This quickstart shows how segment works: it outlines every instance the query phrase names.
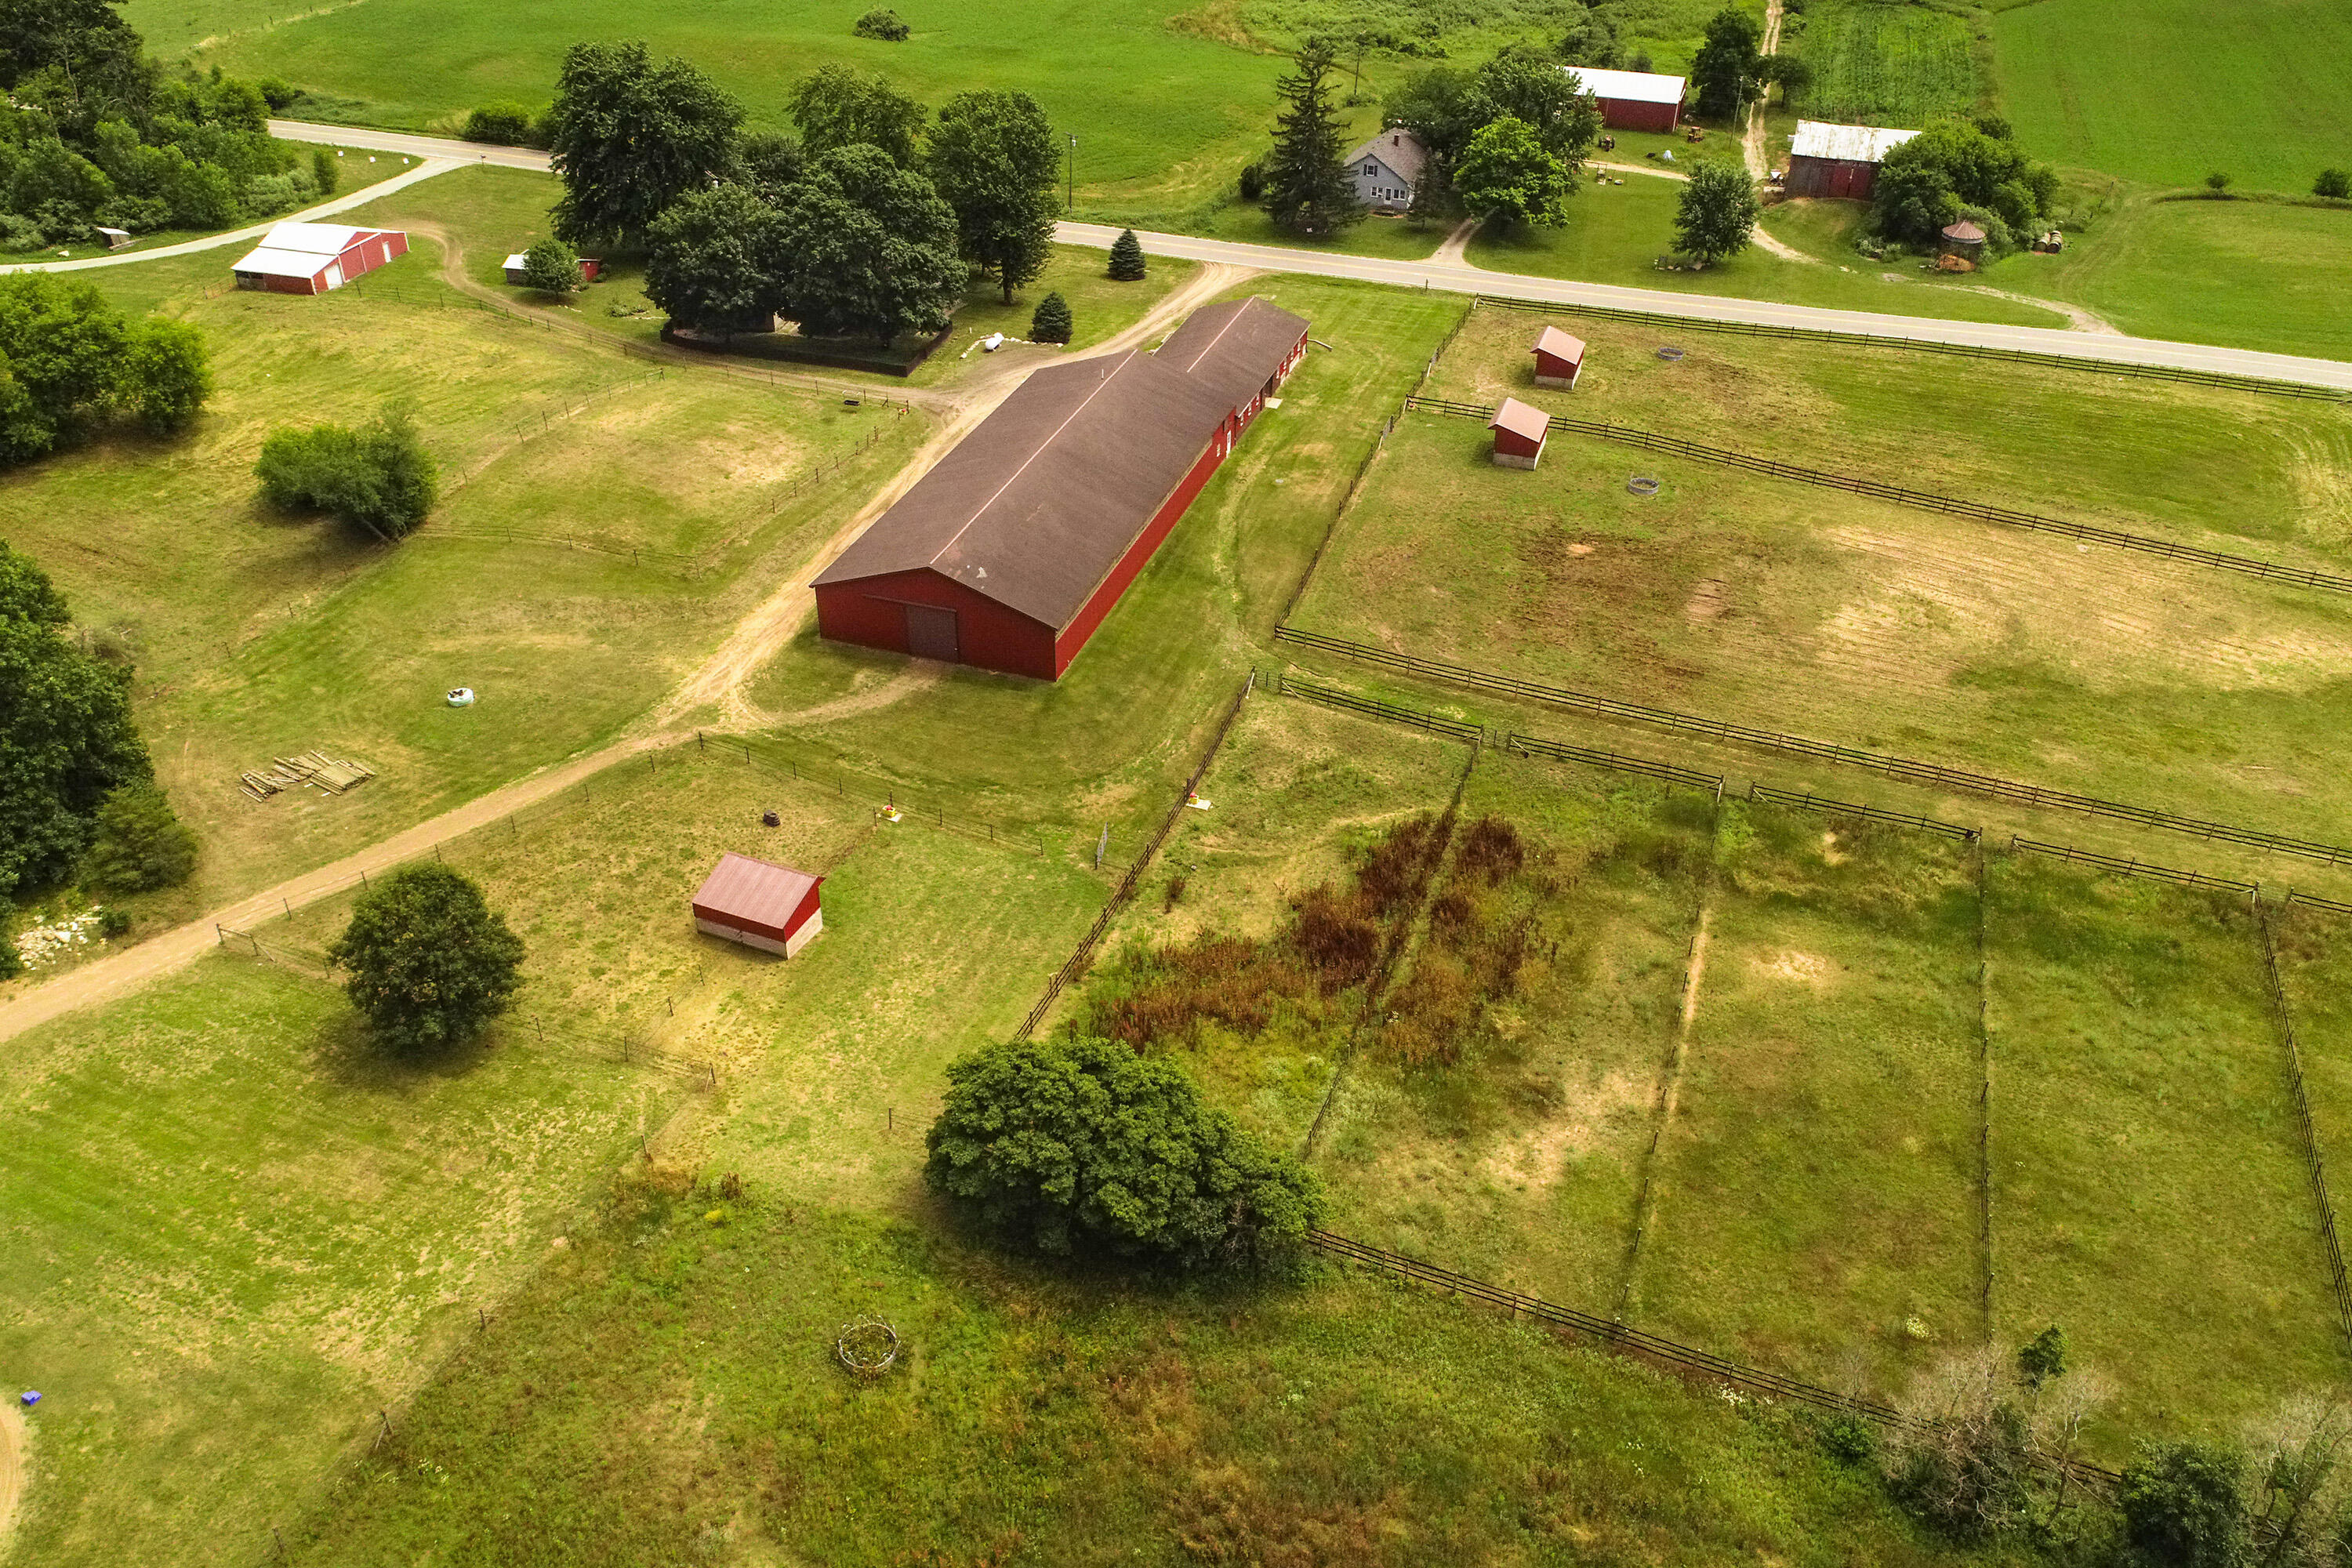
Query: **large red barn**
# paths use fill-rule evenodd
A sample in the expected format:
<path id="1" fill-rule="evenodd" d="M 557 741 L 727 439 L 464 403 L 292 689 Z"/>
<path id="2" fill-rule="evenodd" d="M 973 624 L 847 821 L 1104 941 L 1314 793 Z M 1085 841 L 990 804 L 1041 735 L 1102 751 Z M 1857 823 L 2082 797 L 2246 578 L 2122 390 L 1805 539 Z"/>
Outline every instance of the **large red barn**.
<path id="1" fill-rule="evenodd" d="M 338 289 L 345 282 L 407 253 L 408 245 L 404 232 L 357 228 L 344 226 L 290 222 L 273 226 L 257 247 L 232 267 L 237 288 L 312 295 Z"/>
<path id="2" fill-rule="evenodd" d="M 1038 370 L 814 581 L 821 635 L 831 639 L 1051 680 L 1063 674 L 1306 350 L 1308 322 L 1256 297 L 1196 310 L 1153 354 L 1131 351 Z"/>
<path id="3" fill-rule="evenodd" d="M 1577 83 L 1579 91 L 1596 98 L 1606 128 L 1664 132 L 1677 129 L 1687 79 L 1657 73 L 1575 66 L 1563 68 Z"/>
<path id="4" fill-rule="evenodd" d="M 1916 131 L 1800 121 L 1791 141 L 1790 161 L 1782 189 L 1790 196 L 1870 200 L 1879 166 L 1892 150 L 1919 134 Z"/>

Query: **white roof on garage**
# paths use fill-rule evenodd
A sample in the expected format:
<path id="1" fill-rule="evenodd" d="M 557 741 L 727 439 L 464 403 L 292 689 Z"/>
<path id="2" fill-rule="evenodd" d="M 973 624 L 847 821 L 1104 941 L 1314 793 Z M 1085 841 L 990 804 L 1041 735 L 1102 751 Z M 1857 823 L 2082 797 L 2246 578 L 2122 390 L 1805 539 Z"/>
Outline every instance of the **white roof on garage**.
<path id="1" fill-rule="evenodd" d="M 266 242 L 233 265 L 234 272 L 306 278 L 314 277 L 333 259 L 333 256 L 300 252 L 274 247 Z"/>
<path id="2" fill-rule="evenodd" d="M 289 222 L 274 226 L 263 238 L 261 247 L 266 249 L 313 254 L 328 258 L 338 256 L 360 237 L 378 231 L 335 225 Z"/>
<path id="3" fill-rule="evenodd" d="M 1684 77 L 1578 66 L 1561 68 L 1580 82 L 1582 91 L 1604 100 L 1660 103 L 1680 103 L 1687 82 Z"/>
<path id="4" fill-rule="evenodd" d="M 1790 148 L 1790 156 L 1874 163 L 1883 161 L 1888 152 L 1920 133 L 1915 130 L 1886 129 L 1800 121 Z"/>

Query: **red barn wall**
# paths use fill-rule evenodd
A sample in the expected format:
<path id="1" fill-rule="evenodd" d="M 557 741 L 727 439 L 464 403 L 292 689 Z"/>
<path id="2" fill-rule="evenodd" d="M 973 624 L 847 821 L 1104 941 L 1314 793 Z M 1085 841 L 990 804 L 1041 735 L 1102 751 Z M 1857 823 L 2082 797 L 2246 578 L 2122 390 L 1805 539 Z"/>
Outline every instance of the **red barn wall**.
<path id="1" fill-rule="evenodd" d="M 1655 132 L 1671 132 L 1679 124 L 1680 104 L 1601 99 L 1600 102 L 1604 125 L 1608 128 Z"/>
<path id="2" fill-rule="evenodd" d="M 1238 430 L 1240 420 L 1236 416 L 1208 443 L 1190 471 L 1160 507 L 1146 528 L 1055 642 L 1055 679 L 1066 670 L 1081 649 L 1171 531 L 1221 463 Z"/>
<path id="3" fill-rule="evenodd" d="M 1793 156 L 1784 180 L 1784 189 L 1789 195 L 1868 200 L 1872 196 L 1878 165 L 1874 163 Z"/>
<path id="4" fill-rule="evenodd" d="M 829 639 L 908 653 L 903 604 L 916 603 L 956 611 L 960 662 L 999 671 L 1051 679 L 1058 673 L 1052 629 L 927 567 L 817 587 L 816 592 L 820 634 Z"/>

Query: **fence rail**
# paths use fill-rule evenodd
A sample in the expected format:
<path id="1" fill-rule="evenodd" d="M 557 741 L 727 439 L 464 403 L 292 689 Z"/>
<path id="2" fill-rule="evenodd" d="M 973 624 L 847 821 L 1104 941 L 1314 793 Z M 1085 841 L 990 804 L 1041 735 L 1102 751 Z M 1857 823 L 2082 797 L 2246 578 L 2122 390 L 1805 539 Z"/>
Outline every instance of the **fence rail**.
<path id="1" fill-rule="evenodd" d="M 1598 749 L 1583 747 L 1509 731 L 1500 743 L 1502 750 L 1523 758 L 1540 757 L 1556 761 L 1575 762 L 1637 774 L 1694 788 L 1720 798 L 1726 782 L 1722 775 Z"/>
<path id="2" fill-rule="evenodd" d="M 1481 295 L 1474 300 L 1477 305 L 1536 314 L 1567 314 L 1657 327 L 1667 331 L 1706 331 L 1740 336 L 1852 346 L 1857 344 L 2194 384 L 2324 402 L 2352 402 L 2352 394 L 2340 389 L 2225 373 L 1996 348 L 1873 333 L 1848 332 L 1673 316 L 1601 306 L 1525 300 Z"/>
<path id="3" fill-rule="evenodd" d="M 2009 846 L 2013 852 L 2021 850 L 2122 875 L 2147 878 L 2184 885 L 2200 887 L 2254 896 L 2258 893 L 2258 885 L 2210 876 L 2202 873 L 2030 840 L 2012 836 Z"/>
<path id="4" fill-rule="evenodd" d="M 1273 679 L 1276 693 L 1422 730 L 1446 739 L 1481 746 L 1486 739 L 1484 727 L 1318 685 L 1277 671 Z"/>
<path id="5" fill-rule="evenodd" d="M 2348 1277 L 2300 1062 L 2299 1049 L 2265 908 L 2258 894 L 2252 900 L 2263 949 L 2271 994 L 2284 1048 L 2287 1075 L 2296 1110 L 2319 1220 L 2347 1351 L 2352 1351 L 2352 1279 Z"/>
<path id="6" fill-rule="evenodd" d="M 2289 907 L 2299 904 L 2313 906 L 2336 914 L 2352 915 L 2352 904 L 2301 892 L 2290 888 L 2282 902 L 2284 906 Z"/>
<path id="7" fill-rule="evenodd" d="M 1897 813 L 1863 804 L 1821 797 L 1810 792 L 1798 794 L 1750 782 L 1746 799 L 1827 815 L 1853 816 L 1927 831 L 1957 840 L 1971 842 L 1979 839 L 1980 830 L 1916 815 Z"/>
<path id="8" fill-rule="evenodd" d="M 1409 412 L 1433 412 L 1482 419 L 1491 419 L 1497 410 L 1492 405 L 1475 404 L 1414 394 L 1404 398 L 1404 409 Z"/>
<path id="9" fill-rule="evenodd" d="M 1837 745 L 1749 726 L 1652 708 L 1409 655 L 1283 626 L 1275 628 L 1274 639 L 1412 675 L 1487 690 L 1557 707 L 1864 768 L 1901 782 L 1966 791 L 2030 806 L 2063 809 L 2192 837 L 2292 855 L 2334 866 L 2352 864 L 2352 849 L 2015 782 L 1951 767 Z"/>

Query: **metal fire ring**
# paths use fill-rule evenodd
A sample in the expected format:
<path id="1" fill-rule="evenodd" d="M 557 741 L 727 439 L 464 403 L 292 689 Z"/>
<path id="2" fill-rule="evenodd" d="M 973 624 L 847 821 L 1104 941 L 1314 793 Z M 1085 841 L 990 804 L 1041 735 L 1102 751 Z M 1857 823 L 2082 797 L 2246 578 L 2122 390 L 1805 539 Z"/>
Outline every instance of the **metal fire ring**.
<path id="1" fill-rule="evenodd" d="M 896 1362 L 901 1343 L 895 1327 L 877 1316 L 864 1314 L 843 1325 L 836 1339 L 836 1354 L 843 1366 L 860 1378 L 880 1376 Z"/>
<path id="2" fill-rule="evenodd" d="M 1661 346 L 1656 351 L 1656 355 L 1660 360 L 1671 362 L 1680 361 L 1685 357 L 1685 351 L 1682 348 L 1671 346 Z"/>
<path id="3" fill-rule="evenodd" d="M 1637 476 L 1629 479 L 1626 489 L 1633 495 L 1647 497 L 1657 495 L 1661 487 L 1661 481 L 1655 477 Z"/>

